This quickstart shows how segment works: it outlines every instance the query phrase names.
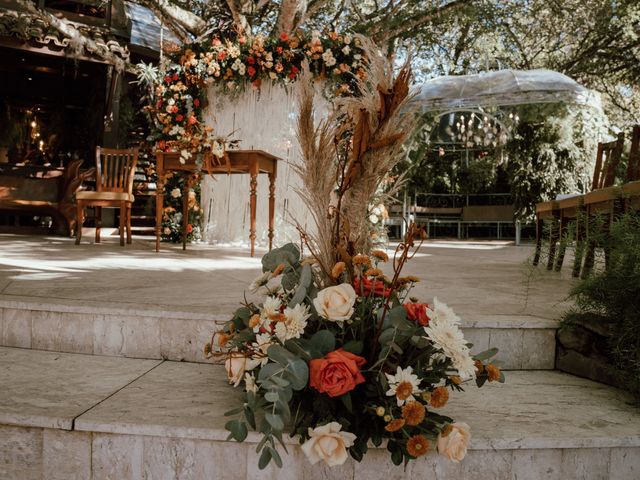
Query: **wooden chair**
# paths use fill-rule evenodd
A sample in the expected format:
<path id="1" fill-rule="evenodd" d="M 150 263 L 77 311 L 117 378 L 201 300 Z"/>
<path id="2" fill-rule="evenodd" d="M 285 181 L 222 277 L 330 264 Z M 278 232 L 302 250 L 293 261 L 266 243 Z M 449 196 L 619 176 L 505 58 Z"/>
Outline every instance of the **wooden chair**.
<path id="1" fill-rule="evenodd" d="M 82 227 L 84 219 L 84 208 L 89 206 L 96 207 L 96 232 L 95 239 L 96 243 L 100 243 L 101 218 L 103 207 L 114 208 L 119 208 L 119 223 L 120 245 L 124 247 L 124 232 L 126 226 L 127 236 L 127 243 L 131 244 L 131 208 L 134 198 L 132 193 L 135 170 L 138 158 L 138 148 L 123 150 L 111 149 L 96 147 L 96 191 L 81 191 L 76 194 L 77 212 L 76 244 L 80 244 L 82 236 Z"/>
<path id="2" fill-rule="evenodd" d="M 623 153 L 625 134 L 620 132 L 616 141 L 599 144 L 591 191 L 584 196 L 585 222 L 585 228 L 587 239 L 587 248 L 580 278 L 586 278 L 593 268 L 595 259 L 595 250 L 598 243 L 593 231 L 595 217 L 599 216 L 604 219 L 603 228 L 606 233 L 614 220 L 616 212 L 620 209 L 620 201 L 622 197 L 622 192 L 620 188 L 614 186 L 615 174 L 620 162 Z M 608 253 L 605 249 L 605 259 Z"/>

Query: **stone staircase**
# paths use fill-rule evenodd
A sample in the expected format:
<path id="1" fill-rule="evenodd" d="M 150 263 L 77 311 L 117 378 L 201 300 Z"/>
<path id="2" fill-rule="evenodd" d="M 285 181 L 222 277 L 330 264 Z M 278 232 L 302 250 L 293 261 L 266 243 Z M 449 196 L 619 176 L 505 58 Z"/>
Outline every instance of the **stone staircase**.
<path id="1" fill-rule="evenodd" d="M 507 295 L 508 285 L 485 272 L 476 289 L 464 271 L 439 269 L 441 285 L 456 286 L 456 279 L 464 283 L 465 299 L 453 307 L 463 319 L 465 335 L 477 351 L 496 346 L 508 379 L 505 385 L 489 384 L 479 390 L 471 385 L 464 394 L 454 394 L 443 412 L 472 426 L 472 442 L 465 462 L 454 464 L 432 453 L 404 468 L 392 466 L 386 450 L 372 449 L 361 464 L 351 461 L 335 470 L 308 464 L 300 450 L 292 444 L 282 470 L 272 467 L 259 472 L 255 444 L 259 437 L 251 434 L 244 444 L 226 441 L 224 412 L 232 406 L 238 393 L 229 387 L 222 367 L 204 363 L 202 349 L 218 321 L 225 321 L 237 303 L 239 289 L 254 272 L 224 277 L 229 295 L 216 294 L 216 306 L 190 310 L 161 304 L 135 306 L 126 302 L 59 298 L 65 291 L 48 292 L 46 297 L 20 295 L 7 286 L 0 296 L 0 479 L 244 479 L 491 479 L 611 479 L 630 480 L 640 478 L 640 411 L 629 405 L 627 395 L 615 388 L 554 371 L 556 323 L 551 314 L 563 310 L 555 304 L 544 305 L 539 298 L 531 308 L 510 308 L 516 298 Z M 454 298 L 426 281 L 416 296 Z M 131 250 L 125 260 L 146 263 L 156 254 Z M 481 282 L 489 282 L 496 293 L 488 302 Z M 27 281 L 16 290 L 27 292 L 31 287 Z M 193 261 L 200 266 L 200 255 L 192 250 Z M 180 253 L 181 265 L 192 258 Z M 558 280 L 555 276 L 543 281 L 547 285 Z M 485 264 L 491 257 L 477 259 Z M 89 284 L 90 275 L 80 281 Z M 191 273 L 194 282 L 202 281 Z"/>

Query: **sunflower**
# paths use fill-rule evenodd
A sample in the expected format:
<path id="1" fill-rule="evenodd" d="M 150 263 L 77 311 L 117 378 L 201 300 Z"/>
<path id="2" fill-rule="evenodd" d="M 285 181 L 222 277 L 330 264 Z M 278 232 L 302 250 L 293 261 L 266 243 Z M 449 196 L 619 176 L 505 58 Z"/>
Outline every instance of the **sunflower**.
<path id="1" fill-rule="evenodd" d="M 410 437 L 407 443 L 407 452 L 412 456 L 417 458 L 418 457 L 425 454 L 428 450 L 429 446 L 429 442 L 425 436 L 421 435 L 417 435 Z"/>
<path id="2" fill-rule="evenodd" d="M 406 403 L 402 410 L 402 416 L 405 421 L 407 425 L 413 426 L 417 426 L 424 420 L 426 411 L 424 406 L 419 402 L 413 401 Z"/>

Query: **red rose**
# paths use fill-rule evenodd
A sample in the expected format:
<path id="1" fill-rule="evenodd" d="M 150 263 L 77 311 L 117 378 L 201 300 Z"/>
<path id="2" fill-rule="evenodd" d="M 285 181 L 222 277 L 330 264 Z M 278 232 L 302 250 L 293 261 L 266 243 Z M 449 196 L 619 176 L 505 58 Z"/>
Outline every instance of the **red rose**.
<path id="1" fill-rule="evenodd" d="M 253 57 L 249 56 L 247 59 L 247 63 L 250 65 L 254 65 L 255 63 L 255 59 Z"/>
<path id="2" fill-rule="evenodd" d="M 387 287 L 383 281 L 369 278 L 356 276 L 353 282 L 353 286 L 357 294 L 361 296 L 369 296 L 373 293 L 373 296 L 381 296 L 387 298 L 391 295 L 391 289 Z"/>
<path id="3" fill-rule="evenodd" d="M 261 87 L 261 80 L 260 78 L 256 78 L 252 83 L 253 88 L 258 89 Z"/>
<path id="4" fill-rule="evenodd" d="M 175 120 L 178 122 L 182 122 L 182 121 L 184 117 L 182 114 L 178 114 L 177 116 L 176 114 Z"/>
<path id="5" fill-rule="evenodd" d="M 196 117 L 192 116 L 190 116 L 188 120 L 188 124 L 191 125 L 193 125 L 197 123 L 197 121 Z"/>
<path id="6" fill-rule="evenodd" d="M 277 46 L 277 50 L 276 48 L 278 54 L 282 54 L 283 52 L 283 47 L 279 46 L 278 48 Z"/>
<path id="7" fill-rule="evenodd" d="M 418 323 L 419 325 L 424 326 L 428 325 L 430 320 L 427 314 L 427 309 L 429 306 L 428 304 L 408 303 L 403 305 L 407 312 L 407 318 Z"/>
<path id="8" fill-rule="evenodd" d="M 256 73 L 256 69 L 250 66 L 249 66 L 247 70 L 248 75 L 251 77 L 253 77 Z"/>
<path id="9" fill-rule="evenodd" d="M 193 228 L 192 224 L 187 224 L 186 231 L 188 234 L 192 233 L 193 229 Z"/>
<path id="10" fill-rule="evenodd" d="M 196 108 L 200 106 L 200 101 L 197 97 L 195 100 L 194 98 L 193 104 Z"/>
<path id="11" fill-rule="evenodd" d="M 283 32 L 280 36 L 280 40 L 283 42 L 285 42 L 289 40 L 289 37 L 287 33 Z"/>
<path id="12" fill-rule="evenodd" d="M 167 83 L 170 83 L 171 81 L 171 77 L 169 76 L 165 76 L 164 80 L 166 84 Z"/>
<path id="13" fill-rule="evenodd" d="M 291 79 L 295 79 L 296 77 L 296 73 L 293 72 L 291 73 L 287 76 Z"/>
<path id="14" fill-rule="evenodd" d="M 367 362 L 364 358 L 345 351 L 342 348 L 326 354 L 322 359 L 314 359 L 310 361 L 310 386 L 322 393 L 326 393 L 331 397 L 338 397 L 352 390 L 359 384 L 365 382 L 365 379 L 361 373 L 359 368 Z"/>
<path id="15" fill-rule="evenodd" d="M 162 100 L 158 100 L 156 104 L 156 108 L 159 108 L 157 109 L 161 108 L 163 102 Z"/>
<path id="16" fill-rule="evenodd" d="M 291 71 L 294 73 L 298 73 L 299 71 L 299 69 L 294 65 L 293 67 L 292 65 Z"/>
<path id="17" fill-rule="evenodd" d="M 174 81 L 178 81 L 179 79 L 179 77 L 177 73 L 174 73 L 172 79 Z"/>
<path id="18" fill-rule="evenodd" d="M 176 113 L 180 110 L 179 109 L 178 107 L 174 105 L 172 108 L 172 113 Z"/>
<path id="19" fill-rule="evenodd" d="M 166 142 L 164 140 L 160 140 L 157 145 L 158 147 L 158 149 L 163 150 L 166 148 Z"/>
<path id="20" fill-rule="evenodd" d="M 217 57 L 220 62 L 226 58 L 226 52 L 224 51 L 220 51 Z"/>

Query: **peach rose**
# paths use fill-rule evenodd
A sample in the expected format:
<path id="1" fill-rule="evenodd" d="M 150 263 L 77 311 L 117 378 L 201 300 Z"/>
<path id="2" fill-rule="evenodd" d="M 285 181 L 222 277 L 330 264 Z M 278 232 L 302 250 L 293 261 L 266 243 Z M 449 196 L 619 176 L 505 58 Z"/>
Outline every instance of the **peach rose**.
<path id="1" fill-rule="evenodd" d="M 313 301 L 314 306 L 320 316 L 331 321 L 343 321 L 349 319 L 354 311 L 354 304 L 356 299 L 356 295 L 355 291 L 351 285 L 347 283 L 343 283 L 339 285 L 328 287 L 320 291 L 317 296 Z"/>
<path id="2" fill-rule="evenodd" d="M 310 437 L 301 447 L 311 464 L 313 465 L 322 460 L 329 466 L 335 466 L 344 464 L 348 457 L 347 449 L 353 445 L 356 437 L 353 433 L 340 431 L 342 427 L 338 422 L 333 422 L 313 429 L 309 428 L 308 432 Z"/>
<path id="3" fill-rule="evenodd" d="M 238 386 L 244 377 L 245 372 L 252 370 L 260 364 L 260 360 L 255 360 L 250 358 L 239 352 L 231 352 L 225 361 L 225 367 L 227 374 L 229 383 L 236 387 Z"/>
<path id="4" fill-rule="evenodd" d="M 466 455 L 469 442 L 471 437 L 469 424 L 462 423 L 453 423 L 442 433 L 438 436 L 437 443 L 437 449 L 439 454 L 442 455 L 455 463 L 459 463 Z"/>
<path id="5" fill-rule="evenodd" d="M 359 384 L 364 382 L 365 380 L 360 371 L 359 367 L 367 363 L 364 358 L 345 351 L 343 349 L 339 349 L 329 353 L 324 358 L 311 360 L 309 365 L 310 369 L 310 386 L 322 393 L 326 393 L 331 397 L 338 397 L 352 390 Z"/>

